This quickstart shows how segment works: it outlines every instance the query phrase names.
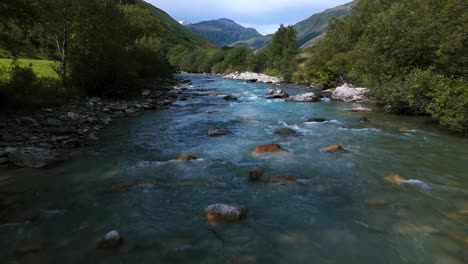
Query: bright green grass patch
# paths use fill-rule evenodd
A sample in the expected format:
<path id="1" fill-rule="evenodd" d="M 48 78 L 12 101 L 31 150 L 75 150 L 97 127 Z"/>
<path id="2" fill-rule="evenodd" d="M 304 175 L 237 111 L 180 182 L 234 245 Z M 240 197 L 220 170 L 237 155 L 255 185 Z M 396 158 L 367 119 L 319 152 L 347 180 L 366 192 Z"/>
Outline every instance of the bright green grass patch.
<path id="1" fill-rule="evenodd" d="M 53 70 L 52 66 L 54 63 L 53 61 L 45 60 L 23 59 L 18 59 L 19 64 L 22 66 L 27 66 L 32 65 L 32 70 L 36 73 L 38 77 L 47 77 L 58 78 L 58 77 L 57 73 Z M 0 68 L 8 68 L 10 67 L 13 60 L 11 59 L 1 59 L 0 57 Z"/>

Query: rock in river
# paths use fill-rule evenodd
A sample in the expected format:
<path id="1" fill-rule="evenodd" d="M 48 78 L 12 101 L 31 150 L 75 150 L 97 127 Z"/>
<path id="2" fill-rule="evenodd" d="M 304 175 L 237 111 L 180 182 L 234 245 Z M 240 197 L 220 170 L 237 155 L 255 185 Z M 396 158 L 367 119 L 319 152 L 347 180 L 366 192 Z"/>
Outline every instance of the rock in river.
<path id="1" fill-rule="evenodd" d="M 274 132 L 274 134 L 283 135 L 292 135 L 296 134 L 296 131 L 295 131 L 291 129 L 282 127 L 283 128 L 276 128 Z"/>
<path id="2" fill-rule="evenodd" d="M 228 95 L 222 98 L 225 100 L 230 101 L 238 101 L 238 98 L 235 97 L 230 95 Z"/>
<path id="3" fill-rule="evenodd" d="M 290 96 L 287 93 L 280 89 L 276 89 L 278 90 L 269 90 L 266 97 L 269 98 L 286 98 Z"/>
<path id="4" fill-rule="evenodd" d="M 320 149 L 321 151 L 328 152 L 335 152 L 344 151 L 344 148 L 342 146 L 338 145 L 331 145 L 333 146 L 324 147 Z"/>
<path id="5" fill-rule="evenodd" d="M 229 134 L 225 131 L 220 129 L 210 129 L 209 131 L 208 129 L 207 135 L 210 136 L 221 136 Z"/>
<path id="6" fill-rule="evenodd" d="M 120 235 L 118 231 L 113 230 L 113 231 L 108 232 L 105 236 L 98 241 L 97 246 L 98 249 L 115 249 L 121 246 L 123 239 Z"/>
<path id="7" fill-rule="evenodd" d="M 320 96 L 319 96 L 314 93 L 310 92 L 310 93 L 299 94 L 294 96 L 290 96 L 287 100 L 287 101 L 304 102 L 319 102 L 320 100 Z"/>
<path id="8" fill-rule="evenodd" d="M 406 179 L 398 174 L 394 174 L 394 175 L 387 176 L 383 179 L 386 181 L 390 183 L 394 183 L 399 184 L 406 180 Z"/>
<path id="9" fill-rule="evenodd" d="M 258 170 L 254 170 L 249 172 L 248 179 L 251 181 L 256 181 L 260 180 L 263 175 L 264 175 L 264 171 Z"/>
<path id="10" fill-rule="evenodd" d="M 366 88 L 354 88 L 350 85 L 348 84 L 344 84 L 344 85 L 337 87 L 334 91 L 332 95 L 332 99 L 339 100 L 347 102 L 357 102 L 368 101 L 367 95 L 370 91 Z"/>
<path id="11" fill-rule="evenodd" d="M 262 145 L 255 148 L 253 152 L 255 153 L 259 153 L 276 152 L 286 152 L 280 145 L 276 144 L 270 144 L 266 145 Z"/>
<path id="12" fill-rule="evenodd" d="M 195 156 L 190 154 L 183 154 L 179 156 L 176 159 L 176 160 L 181 161 L 187 161 L 199 159 Z"/>
<path id="13" fill-rule="evenodd" d="M 246 216 L 245 211 L 241 209 L 241 208 L 235 205 L 223 204 L 213 204 L 209 206 L 203 211 L 203 216 L 209 223 L 224 221 L 239 221 L 245 217 Z"/>
<path id="14" fill-rule="evenodd" d="M 40 168 L 48 166 L 58 162 L 63 161 L 63 160 L 57 152 L 47 149 L 35 148 L 29 147 L 31 148 L 24 148 L 20 149 L 15 152 L 9 154 L 9 159 L 15 166 L 24 167 Z"/>

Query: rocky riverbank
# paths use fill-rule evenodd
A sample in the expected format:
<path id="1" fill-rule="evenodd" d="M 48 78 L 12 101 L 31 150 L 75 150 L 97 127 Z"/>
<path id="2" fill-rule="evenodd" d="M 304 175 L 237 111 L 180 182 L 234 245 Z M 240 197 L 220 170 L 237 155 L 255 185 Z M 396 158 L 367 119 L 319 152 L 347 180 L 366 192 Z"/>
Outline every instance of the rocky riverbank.
<path id="1" fill-rule="evenodd" d="M 267 83 L 276 84 L 280 84 L 284 81 L 280 78 L 263 74 L 256 73 L 250 72 L 244 72 L 240 73 L 236 72 L 237 73 L 233 73 L 223 76 L 224 79 L 226 79 L 243 80 L 249 82 L 256 82 Z"/>
<path id="2" fill-rule="evenodd" d="M 95 97 L 89 98 L 73 98 L 65 105 L 53 108 L 46 108 L 27 114 L 0 114 L 0 168 L 13 166 L 41 168 L 62 160 L 61 153 L 68 149 L 72 149 L 93 144 L 99 140 L 98 132 L 118 118 L 133 116 L 140 112 L 147 111 L 161 110 L 169 107 L 179 97 L 189 96 L 181 91 L 175 92 L 170 92 L 174 87 L 179 88 L 180 80 L 174 80 L 151 90 L 144 90 L 140 96 L 128 100 L 108 99 Z"/>

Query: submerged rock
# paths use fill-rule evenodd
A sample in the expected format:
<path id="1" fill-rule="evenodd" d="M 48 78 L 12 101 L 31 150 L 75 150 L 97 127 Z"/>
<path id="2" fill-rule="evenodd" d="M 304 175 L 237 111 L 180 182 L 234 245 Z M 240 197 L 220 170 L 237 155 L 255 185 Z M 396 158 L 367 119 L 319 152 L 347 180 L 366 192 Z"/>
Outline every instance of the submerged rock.
<path id="1" fill-rule="evenodd" d="M 9 154 L 9 158 L 11 162 L 16 166 L 23 167 L 42 168 L 63 161 L 63 159 L 57 152 L 48 149 L 36 148 L 23 148 Z"/>
<path id="2" fill-rule="evenodd" d="M 289 128 L 277 128 L 274 130 L 274 134 L 283 135 L 292 135 L 296 134 L 296 131 L 293 130 Z"/>
<path id="3" fill-rule="evenodd" d="M 253 152 L 256 153 L 260 153 L 277 152 L 286 152 L 280 145 L 276 144 L 270 144 L 266 145 L 262 145 L 255 148 Z"/>
<path id="4" fill-rule="evenodd" d="M 278 90 L 269 90 L 266 97 L 269 98 L 273 99 L 278 98 L 285 98 L 289 97 L 289 94 L 280 89 L 276 89 Z"/>
<path id="5" fill-rule="evenodd" d="M 406 127 L 403 127 L 398 130 L 402 133 L 410 133 L 413 131 L 411 130 L 410 129 Z"/>
<path id="6" fill-rule="evenodd" d="M 228 132 L 220 129 L 219 129 L 210 129 L 209 131 L 208 129 L 207 135 L 210 136 L 214 137 L 215 136 L 221 136 L 229 134 L 227 133 Z"/>
<path id="7" fill-rule="evenodd" d="M 297 182 L 299 178 L 295 176 L 281 176 L 277 177 L 274 177 L 270 178 L 270 183 L 277 184 L 282 184 L 295 183 Z"/>
<path id="8" fill-rule="evenodd" d="M 319 96 L 314 93 L 310 92 L 310 93 L 299 94 L 294 96 L 290 96 L 290 97 L 286 99 L 288 101 L 301 102 L 319 102 L 320 100 L 320 96 Z"/>
<path id="9" fill-rule="evenodd" d="M 179 156 L 176 159 L 176 160 L 181 161 L 186 161 L 195 160 L 199 158 L 195 156 L 190 154 L 183 154 Z"/>
<path id="10" fill-rule="evenodd" d="M 111 185 L 104 189 L 104 192 L 110 193 L 113 192 L 126 191 L 132 187 L 134 185 L 132 185 L 128 183 L 112 183 Z"/>
<path id="11" fill-rule="evenodd" d="M 228 96 L 223 97 L 224 100 L 229 101 L 238 101 L 238 98 L 230 95 L 226 95 Z"/>
<path id="12" fill-rule="evenodd" d="M 340 145 L 331 145 L 333 146 L 324 147 L 320 149 L 321 151 L 328 152 L 336 152 L 345 151 L 345 149 Z"/>
<path id="13" fill-rule="evenodd" d="M 203 216 L 209 223 L 224 221 L 239 221 L 243 219 L 246 215 L 244 210 L 243 210 L 239 207 L 235 205 L 225 204 L 213 204 L 209 206 L 203 211 Z"/>
<path id="14" fill-rule="evenodd" d="M 257 181 L 261 179 L 262 176 L 263 178 L 264 172 L 265 171 L 258 170 L 254 170 L 249 172 L 248 179 L 251 181 Z"/>
<path id="15" fill-rule="evenodd" d="M 344 85 L 338 87 L 334 90 L 332 94 L 332 98 L 335 100 L 339 100 L 347 102 L 359 102 L 368 101 L 367 94 L 369 93 L 369 89 L 365 88 L 353 88 L 351 85 L 347 84 L 342 84 Z"/>
<path id="16" fill-rule="evenodd" d="M 386 181 L 390 183 L 394 183 L 399 184 L 406 180 L 406 179 L 398 174 L 394 174 L 394 175 L 387 176 L 383 179 Z"/>
<path id="17" fill-rule="evenodd" d="M 113 231 L 108 232 L 105 236 L 98 241 L 96 247 L 99 249 L 115 249 L 121 246 L 123 242 L 123 238 L 121 236 L 118 231 L 113 230 Z"/>
<path id="18" fill-rule="evenodd" d="M 315 122 L 320 123 L 328 121 L 326 120 L 328 119 L 320 118 L 310 118 L 305 121 L 307 122 Z"/>

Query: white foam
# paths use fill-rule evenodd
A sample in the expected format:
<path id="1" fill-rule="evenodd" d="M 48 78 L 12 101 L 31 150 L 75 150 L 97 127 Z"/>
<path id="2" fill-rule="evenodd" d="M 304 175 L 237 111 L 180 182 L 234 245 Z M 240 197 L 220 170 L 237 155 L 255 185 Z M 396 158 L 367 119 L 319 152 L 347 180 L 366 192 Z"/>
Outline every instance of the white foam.
<path id="1" fill-rule="evenodd" d="M 198 158 L 198 159 L 187 161 L 171 160 L 163 162 L 161 161 L 141 161 L 137 162 L 136 166 L 139 167 L 160 167 L 169 164 L 175 163 L 190 162 L 202 162 L 206 160 L 202 158 Z"/>
<path id="2" fill-rule="evenodd" d="M 411 179 L 409 180 L 403 180 L 402 183 L 410 184 L 412 185 L 416 185 L 421 187 L 425 189 L 430 189 L 429 185 L 423 182 L 423 181 Z"/>
<path id="3" fill-rule="evenodd" d="M 361 132 L 381 132 L 381 129 L 373 128 L 346 128 L 340 127 L 337 129 L 344 131 Z"/>
<path id="4" fill-rule="evenodd" d="M 309 125 L 324 124 L 330 123 L 335 124 L 341 124 L 341 122 L 337 120 L 328 120 L 330 121 L 318 122 L 313 122 L 315 121 L 308 122 L 304 122 L 304 124 Z"/>

